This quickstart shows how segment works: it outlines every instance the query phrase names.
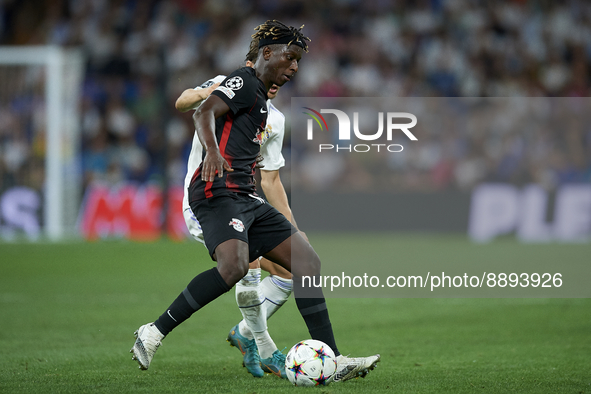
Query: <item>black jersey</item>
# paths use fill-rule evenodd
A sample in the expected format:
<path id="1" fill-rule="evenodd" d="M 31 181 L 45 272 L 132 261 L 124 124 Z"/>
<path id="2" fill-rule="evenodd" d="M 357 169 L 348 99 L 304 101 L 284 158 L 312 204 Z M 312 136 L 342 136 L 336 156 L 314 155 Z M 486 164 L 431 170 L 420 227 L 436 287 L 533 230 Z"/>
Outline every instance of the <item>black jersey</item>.
<path id="1" fill-rule="evenodd" d="M 266 125 L 267 113 L 267 94 L 265 86 L 261 80 L 256 77 L 255 69 L 249 67 L 243 67 L 230 74 L 212 93 L 221 98 L 231 109 L 224 115 L 215 120 L 215 133 L 221 154 L 234 171 L 230 172 L 224 171 L 222 179 L 216 176 L 213 182 L 205 182 L 201 180 L 202 162 L 193 176 L 189 188 L 189 201 L 197 201 L 220 195 L 226 195 L 230 193 L 255 193 L 255 182 L 254 178 L 256 159 L 260 151 L 260 146 Z M 206 153 L 204 149 L 203 159 Z"/>

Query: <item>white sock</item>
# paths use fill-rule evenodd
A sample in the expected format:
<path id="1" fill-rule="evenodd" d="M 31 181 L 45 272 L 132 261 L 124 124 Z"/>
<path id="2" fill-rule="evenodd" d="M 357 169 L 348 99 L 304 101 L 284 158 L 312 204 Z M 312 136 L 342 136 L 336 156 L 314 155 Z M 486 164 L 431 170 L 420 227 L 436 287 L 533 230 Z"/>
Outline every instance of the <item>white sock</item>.
<path id="1" fill-rule="evenodd" d="M 260 285 L 263 294 L 265 298 L 265 302 L 266 316 L 267 320 L 287 301 L 292 291 L 292 279 L 285 279 L 275 275 L 270 275 L 263 279 Z"/>
<path id="2" fill-rule="evenodd" d="M 235 293 L 237 305 L 238 305 L 243 316 L 246 318 L 245 314 L 256 316 L 262 312 L 262 308 L 260 306 L 260 297 L 258 289 L 260 282 L 261 269 L 249 269 L 248 273 L 235 285 L 236 289 Z M 251 341 L 253 339 L 253 335 L 244 318 L 239 324 L 239 333 Z"/>
<path id="3" fill-rule="evenodd" d="M 259 352 L 260 358 L 269 358 L 277 348 L 275 344 L 268 333 L 267 328 L 264 304 L 265 299 L 260 286 L 260 268 L 256 269 L 250 269 L 247 275 L 236 284 L 236 301 L 244 318 L 239 324 L 239 333 L 249 339 L 255 339 Z"/>

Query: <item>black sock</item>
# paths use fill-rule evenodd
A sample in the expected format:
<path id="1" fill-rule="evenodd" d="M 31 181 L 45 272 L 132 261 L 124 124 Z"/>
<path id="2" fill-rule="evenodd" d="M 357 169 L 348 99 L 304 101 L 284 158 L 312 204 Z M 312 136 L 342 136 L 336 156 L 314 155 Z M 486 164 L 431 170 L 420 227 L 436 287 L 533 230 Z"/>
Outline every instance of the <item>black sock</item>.
<path id="1" fill-rule="evenodd" d="M 325 300 L 321 288 L 316 288 L 311 291 L 315 298 L 308 298 L 298 297 L 298 293 L 302 292 L 301 282 L 294 276 L 294 294 L 297 306 L 306 324 L 312 339 L 320 340 L 328 345 L 334 352 L 336 356 L 340 356 L 335 340 Z M 306 295 L 311 295 L 307 291 Z"/>
<path id="2" fill-rule="evenodd" d="M 224 293 L 231 289 L 222 278 L 216 267 L 203 272 L 195 277 L 184 290 L 170 306 L 154 323 L 160 332 L 165 336 L 176 327 L 186 320 L 195 312 Z"/>

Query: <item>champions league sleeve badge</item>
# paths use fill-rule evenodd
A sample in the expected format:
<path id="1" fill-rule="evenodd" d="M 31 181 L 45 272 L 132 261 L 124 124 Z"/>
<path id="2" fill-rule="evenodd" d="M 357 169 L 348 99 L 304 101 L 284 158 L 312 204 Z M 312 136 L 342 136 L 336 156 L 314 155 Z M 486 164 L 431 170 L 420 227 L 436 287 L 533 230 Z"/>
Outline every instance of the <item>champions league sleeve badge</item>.
<path id="1" fill-rule="evenodd" d="M 233 90 L 238 90 L 242 87 L 244 83 L 242 78 L 239 76 L 234 76 L 226 81 L 225 86 Z"/>

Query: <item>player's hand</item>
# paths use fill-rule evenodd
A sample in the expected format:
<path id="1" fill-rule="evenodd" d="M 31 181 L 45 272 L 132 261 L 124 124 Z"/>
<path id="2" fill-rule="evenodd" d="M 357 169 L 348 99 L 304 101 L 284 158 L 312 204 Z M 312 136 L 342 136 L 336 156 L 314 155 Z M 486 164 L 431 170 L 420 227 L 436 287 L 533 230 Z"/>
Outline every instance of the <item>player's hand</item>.
<path id="1" fill-rule="evenodd" d="M 211 95 L 212 92 L 219 86 L 220 86 L 220 82 L 219 82 L 217 83 L 216 83 L 207 88 L 206 87 L 206 92 L 207 96 Z"/>
<path id="2" fill-rule="evenodd" d="M 203 181 L 208 182 L 213 182 L 216 174 L 221 178 L 225 169 L 228 172 L 232 172 L 234 171 L 223 157 L 220 152 L 216 148 L 215 150 L 207 150 L 206 155 L 203 161 L 202 172 L 201 176 Z"/>
<path id="3" fill-rule="evenodd" d="M 264 159 L 264 158 L 259 152 L 256 158 L 256 161 L 255 168 L 260 169 L 265 167 L 265 165 L 261 163 Z"/>

